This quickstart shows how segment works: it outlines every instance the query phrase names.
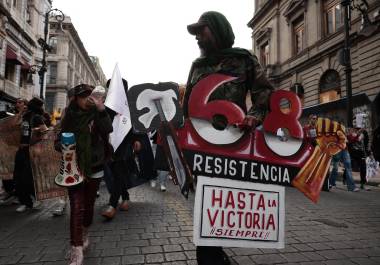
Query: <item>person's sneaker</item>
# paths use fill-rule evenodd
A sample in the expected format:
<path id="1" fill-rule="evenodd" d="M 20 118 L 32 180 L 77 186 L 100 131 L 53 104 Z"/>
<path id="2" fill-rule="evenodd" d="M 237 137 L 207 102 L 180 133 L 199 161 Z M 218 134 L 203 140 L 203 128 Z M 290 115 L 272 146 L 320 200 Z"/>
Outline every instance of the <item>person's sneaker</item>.
<path id="1" fill-rule="evenodd" d="M 127 201 L 125 200 L 123 201 L 122 202 L 119 206 L 119 210 L 123 211 L 127 211 L 129 209 L 129 205 Z"/>
<path id="2" fill-rule="evenodd" d="M 166 186 L 163 184 L 160 185 L 160 190 L 163 192 L 167 191 L 166 190 Z"/>
<path id="3" fill-rule="evenodd" d="M 109 206 L 100 214 L 104 217 L 109 220 L 113 219 L 116 213 L 116 209 L 114 207 L 110 206 Z"/>
<path id="4" fill-rule="evenodd" d="M 354 192 L 359 192 L 360 190 L 360 189 L 356 187 L 351 191 Z"/>
<path id="5" fill-rule="evenodd" d="M 33 209 L 37 209 L 37 210 L 41 209 L 42 205 L 42 202 L 40 201 L 33 201 Z"/>
<path id="6" fill-rule="evenodd" d="M 83 263 L 83 258 L 84 260 L 83 253 L 83 247 L 81 246 L 72 246 L 70 252 L 70 256 L 69 265 L 82 265 Z"/>
<path id="7" fill-rule="evenodd" d="M 16 208 L 16 212 L 17 212 L 21 213 L 27 211 L 25 210 L 31 209 L 25 205 L 20 205 L 20 206 Z"/>
<path id="8" fill-rule="evenodd" d="M 151 180 L 150 182 L 150 186 L 153 188 L 157 187 L 156 186 L 156 181 L 155 180 Z"/>
<path id="9" fill-rule="evenodd" d="M 8 194 L 4 194 L 3 198 L 0 201 L 0 205 L 8 205 L 12 204 L 16 199 L 17 201 L 17 199 L 14 195 L 10 194 L 6 193 Z"/>

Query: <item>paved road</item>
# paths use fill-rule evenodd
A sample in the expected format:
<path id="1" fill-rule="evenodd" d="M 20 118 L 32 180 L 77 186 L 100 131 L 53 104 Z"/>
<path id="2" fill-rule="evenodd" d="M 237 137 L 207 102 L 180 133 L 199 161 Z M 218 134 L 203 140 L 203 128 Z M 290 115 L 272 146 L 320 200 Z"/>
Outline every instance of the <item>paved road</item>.
<path id="1" fill-rule="evenodd" d="M 354 193 L 345 191 L 341 185 L 335 190 L 323 193 L 318 204 L 311 203 L 299 192 L 292 188 L 286 188 L 286 248 L 281 250 L 269 249 L 245 249 L 237 248 L 225 249 L 228 254 L 236 264 L 380 264 L 380 188 L 374 187 L 371 191 Z M 169 185 L 168 192 L 162 193 L 157 189 L 153 190 L 147 184 L 131 190 L 131 209 L 126 213 L 120 211 L 112 222 L 104 222 L 99 214 L 108 197 L 103 186 L 101 197 L 97 200 L 94 224 L 91 229 L 91 247 L 86 254 L 85 265 L 96 264 L 179 264 L 195 264 L 195 248 L 192 242 L 192 212 L 193 200 L 186 201 L 180 196 L 176 187 Z M 0 206 L 0 264 L 67 264 L 65 258 L 68 247 L 68 215 L 61 217 L 51 217 L 49 210 L 54 206 L 54 202 L 45 202 L 42 209 L 20 214 L 15 212 L 16 206 Z"/>

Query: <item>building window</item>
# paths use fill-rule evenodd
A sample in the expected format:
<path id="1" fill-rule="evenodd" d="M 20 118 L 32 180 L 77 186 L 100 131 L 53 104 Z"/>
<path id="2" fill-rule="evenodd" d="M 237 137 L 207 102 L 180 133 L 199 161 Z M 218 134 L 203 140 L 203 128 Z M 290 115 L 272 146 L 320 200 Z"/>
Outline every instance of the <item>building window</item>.
<path id="1" fill-rule="evenodd" d="M 49 42 L 49 46 L 50 44 L 51 49 L 49 53 L 52 54 L 56 54 L 57 52 L 57 47 L 58 41 L 57 37 L 50 37 Z"/>
<path id="2" fill-rule="evenodd" d="M 51 92 L 46 92 L 45 99 L 45 109 L 48 113 L 52 113 L 53 111 L 55 100 L 55 94 Z"/>
<path id="3" fill-rule="evenodd" d="M 14 81 L 15 69 L 15 65 L 7 63 L 6 62 L 5 69 L 5 79 L 12 81 Z"/>
<path id="4" fill-rule="evenodd" d="M 319 97 L 320 101 L 320 103 L 325 103 L 336 100 L 340 99 L 341 92 L 340 83 L 340 78 L 338 72 L 334 70 L 328 70 L 322 75 L 319 86 L 320 93 Z"/>
<path id="5" fill-rule="evenodd" d="M 335 1 L 331 2 L 331 0 L 325 7 L 325 13 L 326 31 L 327 35 L 333 33 L 337 31 L 343 26 L 344 22 L 344 13 L 343 8 L 340 3 L 340 1 Z"/>
<path id="6" fill-rule="evenodd" d="M 266 42 L 266 43 L 260 46 L 260 62 L 263 67 L 267 67 L 265 66 L 269 65 L 269 42 Z"/>
<path id="7" fill-rule="evenodd" d="M 300 99 L 302 106 L 304 105 L 304 94 L 305 94 L 303 86 L 299 83 L 296 83 L 289 89 L 296 94 L 297 94 L 297 95 Z"/>
<path id="8" fill-rule="evenodd" d="M 50 62 L 47 69 L 47 80 L 48 84 L 56 84 L 57 78 L 57 62 Z"/>
<path id="9" fill-rule="evenodd" d="M 302 15 L 300 18 L 293 22 L 293 33 L 294 47 L 293 52 L 294 50 L 294 55 L 296 55 L 301 52 L 304 48 L 304 42 L 305 38 L 304 37 L 305 35 L 304 18 Z"/>

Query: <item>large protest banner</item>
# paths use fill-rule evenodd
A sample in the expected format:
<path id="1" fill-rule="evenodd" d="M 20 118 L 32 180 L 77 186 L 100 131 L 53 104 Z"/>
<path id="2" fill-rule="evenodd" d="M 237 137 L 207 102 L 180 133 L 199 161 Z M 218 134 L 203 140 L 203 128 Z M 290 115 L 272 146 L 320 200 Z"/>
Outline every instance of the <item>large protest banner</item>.
<path id="1" fill-rule="evenodd" d="M 284 192 L 285 188 L 280 186 L 267 184 L 251 183 L 227 179 L 214 178 L 198 176 L 197 190 L 196 192 L 194 212 L 194 244 L 198 246 L 219 246 L 253 248 L 284 248 L 285 202 Z"/>
<path id="2" fill-rule="evenodd" d="M 19 147 L 20 139 L 20 116 L 15 115 L 0 120 L 0 179 L 12 179 L 13 177 L 15 155 Z"/>
<path id="3" fill-rule="evenodd" d="M 59 173 L 60 167 L 61 158 L 61 154 L 54 149 L 54 140 L 56 136 L 56 133 L 54 129 L 49 129 L 49 130 L 44 137 L 44 139 L 30 146 L 30 158 L 34 181 L 36 196 L 37 200 L 43 200 L 61 196 L 64 196 L 66 193 L 66 189 L 58 186 L 54 183 L 55 176 Z"/>

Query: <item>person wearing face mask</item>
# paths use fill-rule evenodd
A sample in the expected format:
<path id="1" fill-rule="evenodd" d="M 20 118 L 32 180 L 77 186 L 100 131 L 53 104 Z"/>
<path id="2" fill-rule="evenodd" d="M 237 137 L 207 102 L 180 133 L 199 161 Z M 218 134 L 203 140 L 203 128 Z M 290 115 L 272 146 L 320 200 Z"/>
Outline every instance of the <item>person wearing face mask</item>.
<path id="1" fill-rule="evenodd" d="M 188 102 L 194 86 L 202 79 L 211 74 L 218 73 L 236 77 L 232 82 L 228 82 L 221 85 L 210 95 L 209 101 L 220 100 L 227 100 L 233 102 L 243 110 L 246 115 L 239 127 L 248 130 L 252 130 L 262 123 L 269 109 L 269 100 L 273 87 L 266 78 L 263 70 L 258 61 L 256 56 L 251 54 L 248 50 L 233 47 L 235 37 L 231 25 L 224 15 L 218 12 L 213 11 L 209 11 L 202 14 L 197 22 L 187 26 L 188 32 L 196 38 L 201 54 L 192 64 L 188 79 L 184 96 L 183 109 L 185 118 L 188 118 Z M 223 251 L 221 247 L 214 247 L 198 246 L 196 250 L 197 260 L 199 265 L 223 265 L 230 264 L 229 258 Z M 226 117 L 219 115 L 215 115 L 211 121 L 213 126 L 217 129 L 222 130 L 228 125 Z M 252 107 L 247 111 L 246 98 L 247 93 L 250 93 L 252 103 Z"/>
<path id="2" fill-rule="evenodd" d="M 94 87 L 86 84 L 82 84 L 74 87 L 74 98 L 70 103 L 61 124 L 61 132 L 70 132 L 74 134 L 76 143 L 76 150 L 78 166 L 84 178 L 83 183 L 68 188 L 68 192 L 70 201 L 70 238 L 71 248 L 69 265 L 79 265 L 83 264 L 83 252 L 89 245 L 88 229 L 91 224 L 93 219 L 94 205 L 101 177 L 104 175 L 104 165 L 112 155 L 112 149 L 108 142 L 109 133 L 112 133 L 112 123 L 103 103 L 103 99 L 92 95 L 91 93 Z"/>

